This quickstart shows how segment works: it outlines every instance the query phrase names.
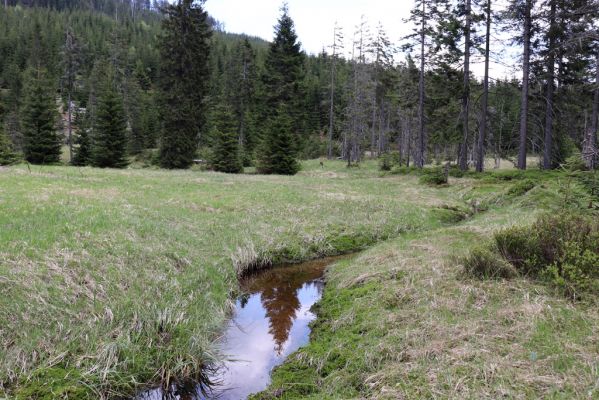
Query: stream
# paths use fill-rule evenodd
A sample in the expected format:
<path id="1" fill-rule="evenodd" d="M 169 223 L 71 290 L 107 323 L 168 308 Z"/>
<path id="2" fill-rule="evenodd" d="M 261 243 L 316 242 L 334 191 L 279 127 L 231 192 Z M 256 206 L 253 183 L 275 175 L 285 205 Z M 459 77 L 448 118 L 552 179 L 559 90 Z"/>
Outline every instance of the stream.
<path id="1" fill-rule="evenodd" d="M 325 268 L 335 262 L 340 257 L 331 257 L 298 264 L 280 266 L 263 271 L 243 279 L 240 283 L 242 295 L 237 299 L 234 313 L 219 344 L 222 353 L 226 355 L 226 360 L 216 375 L 210 378 L 217 384 L 206 392 L 206 388 L 197 386 L 183 387 L 174 387 L 168 391 L 157 389 L 145 392 L 136 397 L 137 400 L 161 400 L 165 399 L 198 400 L 211 399 L 234 400 L 246 399 L 250 395 L 264 390 L 270 382 L 270 374 L 273 368 L 282 363 L 292 353 L 308 343 L 310 331 L 309 325 L 316 317 L 310 308 L 321 298 L 324 285 L 323 276 Z"/>

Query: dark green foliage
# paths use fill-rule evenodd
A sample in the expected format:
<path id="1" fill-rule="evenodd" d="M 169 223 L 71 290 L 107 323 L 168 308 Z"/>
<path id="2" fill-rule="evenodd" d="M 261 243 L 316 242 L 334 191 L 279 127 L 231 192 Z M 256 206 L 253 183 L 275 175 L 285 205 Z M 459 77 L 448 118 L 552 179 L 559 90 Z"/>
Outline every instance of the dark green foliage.
<path id="1" fill-rule="evenodd" d="M 448 177 L 443 168 L 441 167 L 434 167 L 436 168 L 424 169 L 423 173 L 420 178 L 420 182 L 424 184 L 433 185 L 444 185 L 448 183 Z"/>
<path id="2" fill-rule="evenodd" d="M 209 79 L 210 71 L 208 62 L 209 56 L 211 31 L 208 21 L 208 16 L 202 6 L 204 2 L 195 3 L 191 0 L 182 0 L 164 7 L 166 16 L 163 22 L 163 32 L 160 38 L 161 66 L 159 85 L 160 90 L 159 99 L 161 108 L 162 132 L 160 151 L 161 166 L 165 168 L 187 168 L 192 164 L 197 148 L 199 135 L 204 126 L 205 98 L 209 88 Z"/>
<path id="3" fill-rule="evenodd" d="M 211 163 L 212 167 L 215 171 L 229 173 L 239 173 L 243 171 L 243 167 L 240 156 L 239 139 L 236 127 L 235 119 L 232 112 L 224 106 L 220 106 L 215 113 L 215 121 L 213 130 L 211 136 L 213 136 L 215 141 Z"/>
<path id="4" fill-rule="evenodd" d="M 503 263 L 505 261 L 512 265 L 519 274 L 546 280 L 562 290 L 569 297 L 578 298 L 598 292 L 599 286 L 599 220 L 595 214 L 584 214 L 568 212 L 541 216 L 531 227 L 515 227 L 503 230 L 494 234 L 494 243 L 484 250 L 475 250 L 465 259 L 466 271 L 481 277 L 488 277 L 491 271 L 508 271 Z"/>
<path id="5" fill-rule="evenodd" d="M 73 158 L 70 163 L 75 166 L 84 166 L 89 164 L 91 159 L 91 140 L 89 132 L 90 128 L 89 120 L 90 119 L 78 112 L 75 115 L 74 126 L 76 135 L 74 141 L 75 146 Z"/>
<path id="6" fill-rule="evenodd" d="M 256 92 L 258 68 L 257 64 L 256 53 L 251 44 L 249 39 L 245 37 L 236 44 L 231 53 L 223 75 L 223 91 L 226 102 L 232 109 L 234 115 L 235 127 L 235 132 L 237 133 L 245 164 L 249 164 L 258 141 L 254 127 L 253 120 L 253 114 L 256 113 Z"/>
<path id="7" fill-rule="evenodd" d="M 385 153 L 379 157 L 379 169 L 382 171 L 391 171 L 394 166 L 400 166 L 400 154 L 397 152 L 389 152 Z"/>
<path id="8" fill-rule="evenodd" d="M 303 139 L 299 135 L 303 123 L 302 100 L 302 79 L 304 75 L 303 65 L 305 56 L 301 51 L 301 46 L 298 40 L 293 21 L 289 15 L 287 7 L 283 6 L 281 15 L 275 28 L 275 37 L 269 49 L 265 62 L 262 78 L 264 101 L 263 118 L 265 122 L 264 129 L 268 130 L 271 118 L 283 110 L 290 120 L 290 125 L 294 147 L 298 150 Z"/>
<path id="9" fill-rule="evenodd" d="M 293 139 L 291 119 L 286 112 L 280 111 L 276 117 L 270 121 L 267 135 L 263 141 L 258 162 L 258 172 L 266 174 L 294 175 L 299 171 L 300 167 L 295 156 L 295 148 Z"/>
<path id="10" fill-rule="evenodd" d="M 588 192 L 594 200 L 599 201 L 599 171 L 591 171 L 587 172 L 579 172 L 576 176 L 577 180 Z"/>
<path id="11" fill-rule="evenodd" d="M 12 144 L 10 138 L 6 134 L 0 124 L 0 166 L 10 165 L 18 161 L 19 157 L 15 152 Z"/>
<path id="12" fill-rule="evenodd" d="M 115 90 L 113 80 L 109 79 L 104 88 L 99 101 L 95 126 L 92 140 L 91 159 L 91 164 L 96 167 L 105 168 L 125 168 L 128 164 L 126 151 L 127 147 L 127 122 L 121 95 Z"/>
<path id="13" fill-rule="evenodd" d="M 39 69 L 35 71 L 30 70 L 28 74 L 28 84 L 26 88 L 26 96 L 24 100 L 22 115 L 22 125 L 24 141 L 24 154 L 27 161 L 34 164 L 48 164 L 60 162 L 61 150 L 61 138 L 56 128 L 57 114 L 57 108 L 53 93 L 48 82 L 44 71 Z"/>

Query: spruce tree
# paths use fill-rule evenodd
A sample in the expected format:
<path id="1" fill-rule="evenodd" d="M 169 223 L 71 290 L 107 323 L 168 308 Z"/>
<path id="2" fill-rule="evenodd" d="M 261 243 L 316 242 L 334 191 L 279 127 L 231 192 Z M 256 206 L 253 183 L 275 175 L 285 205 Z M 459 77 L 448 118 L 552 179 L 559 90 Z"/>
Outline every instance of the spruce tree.
<path id="1" fill-rule="evenodd" d="M 18 155 L 14 152 L 12 144 L 10 139 L 3 129 L 2 125 L 0 123 L 0 166 L 9 165 L 15 163 L 18 159 Z"/>
<path id="2" fill-rule="evenodd" d="M 74 154 L 70 164 L 77 166 L 82 166 L 89 165 L 91 158 L 91 139 L 89 134 L 90 120 L 89 116 L 85 116 L 80 112 L 76 112 L 74 121 L 76 137 L 74 141 L 75 146 L 73 150 Z"/>
<path id="3" fill-rule="evenodd" d="M 24 141 L 24 154 L 27 161 L 34 164 L 41 164 L 56 163 L 60 161 L 61 151 L 61 139 L 55 127 L 57 116 L 56 103 L 45 75 L 44 71 L 38 68 L 27 73 L 28 79 L 22 113 L 22 126 Z"/>
<path id="4" fill-rule="evenodd" d="M 301 107 L 302 99 L 301 85 L 304 74 L 304 55 L 301 50 L 301 45 L 298 40 L 293 21 L 289 15 L 287 6 L 282 6 L 282 13 L 275 28 L 275 37 L 269 49 L 265 62 L 265 71 L 262 77 L 268 117 L 280 111 L 280 106 L 284 105 L 291 119 L 295 130 L 301 125 L 303 114 Z"/>
<path id="5" fill-rule="evenodd" d="M 281 107 L 277 111 L 275 116 L 271 118 L 266 137 L 262 144 L 260 155 L 258 162 L 258 172 L 265 174 L 294 175 L 299 171 L 300 167 L 295 156 L 293 136 L 293 124 L 288 111 Z"/>
<path id="6" fill-rule="evenodd" d="M 160 152 L 160 165 L 165 168 L 188 168 L 193 161 L 197 146 L 199 135 L 204 125 L 205 99 L 209 86 L 209 55 L 211 31 L 207 15 L 203 8 L 203 1 L 196 3 L 192 0 L 180 0 L 176 3 L 165 7 L 166 17 L 163 22 L 163 33 L 160 39 L 161 63 L 161 74 L 159 82 L 162 125 L 163 129 Z"/>
<path id="7" fill-rule="evenodd" d="M 301 51 L 301 46 L 296 35 L 293 21 L 289 15 L 287 6 L 283 5 L 282 14 L 275 29 L 275 38 L 269 49 L 265 63 L 265 71 L 262 78 L 265 100 L 264 130 L 266 134 L 263 138 L 259 156 L 259 171 L 268 174 L 295 174 L 299 168 L 295 159 L 301 141 L 298 132 L 303 114 L 302 110 L 301 83 L 304 73 L 303 69 L 304 55 Z"/>
<path id="8" fill-rule="evenodd" d="M 211 136 L 215 138 L 215 145 L 213 149 L 214 153 L 212 163 L 212 165 L 215 171 L 229 173 L 239 173 L 243 171 L 243 167 L 240 156 L 240 149 L 236 123 L 233 113 L 229 108 L 222 104 L 217 107 L 213 118 L 214 122 L 213 132 Z"/>
<path id="9" fill-rule="evenodd" d="M 126 156 L 127 142 L 127 134 L 126 136 L 127 122 L 123 102 L 121 96 L 116 90 L 112 79 L 108 79 L 98 100 L 98 105 L 94 135 L 92 139 L 91 164 L 96 167 L 105 168 L 124 168 L 129 164 Z"/>

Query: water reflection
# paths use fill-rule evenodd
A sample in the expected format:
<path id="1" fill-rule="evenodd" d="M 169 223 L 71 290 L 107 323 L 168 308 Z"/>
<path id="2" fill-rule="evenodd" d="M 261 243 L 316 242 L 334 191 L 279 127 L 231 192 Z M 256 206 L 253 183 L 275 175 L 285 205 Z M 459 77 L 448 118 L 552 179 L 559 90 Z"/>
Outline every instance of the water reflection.
<path id="1" fill-rule="evenodd" d="M 264 390 L 270 381 L 270 373 L 273 368 L 283 362 L 287 356 L 308 342 L 310 330 L 309 324 L 316 316 L 309 310 L 322 296 L 323 283 L 322 277 L 325 267 L 333 262 L 335 258 L 328 258 L 301 264 L 286 266 L 269 270 L 244 279 L 241 283 L 243 294 L 237 301 L 234 315 L 228 326 L 221 345 L 222 352 L 228 357 L 217 376 L 212 379 L 221 383 L 207 398 L 197 386 L 190 391 L 181 391 L 185 388 L 173 388 L 168 395 L 160 390 L 151 391 L 138 398 L 146 400 L 171 399 L 185 400 L 215 398 L 226 400 L 246 399 L 250 394 Z"/>

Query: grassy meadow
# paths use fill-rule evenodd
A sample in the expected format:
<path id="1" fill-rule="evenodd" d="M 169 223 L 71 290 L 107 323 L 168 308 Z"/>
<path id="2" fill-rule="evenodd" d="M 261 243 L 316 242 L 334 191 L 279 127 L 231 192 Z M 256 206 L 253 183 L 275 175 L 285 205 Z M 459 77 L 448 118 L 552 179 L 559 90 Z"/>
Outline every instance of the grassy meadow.
<path id="1" fill-rule="evenodd" d="M 175 378 L 198 378 L 218 357 L 214 345 L 229 314 L 241 272 L 274 264 L 369 249 L 355 258 L 332 267 L 311 342 L 275 372 L 272 389 L 256 397 L 265 399 L 276 393 L 284 398 L 474 398 L 525 397 L 586 398 L 599 396 L 599 316 L 596 306 L 568 301 L 542 285 L 523 278 L 507 281 L 481 281 L 464 278 L 458 257 L 502 226 L 531 223 L 540 212 L 587 201 L 587 192 L 558 173 L 533 175 L 534 188 L 523 193 L 512 189 L 518 183 L 490 173 L 481 179 L 452 178 L 447 186 L 434 187 L 421 184 L 417 176 L 380 174 L 374 161 L 363 163 L 360 168 L 346 169 L 343 162 L 308 161 L 296 177 L 229 175 L 200 171 L 102 170 L 88 168 L 15 166 L 0 169 L 0 397 L 23 399 L 63 399 L 113 398 L 134 392 L 149 383 Z"/>
<path id="2" fill-rule="evenodd" d="M 297 177 L 238 176 L 188 171 L 110 170 L 18 166 L 0 169 L 0 387 L 22 398 L 50 390 L 46 385 L 57 385 L 51 390 L 79 393 L 92 391 L 92 398 L 130 392 L 147 382 L 157 382 L 170 377 L 194 377 L 216 358 L 212 345 L 229 313 L 231 296 L 237 289 L 237 274 L 246 269 L 284 260 L 292 261 L 358 250 L 388 238 L 438 225 L 433 207 L 451 201 L 434 189 L 417 186 L 415 178 L 391 181 L 378 177 L 374 165 L 347 172 L 341 163 L 330 165 L 331 169 L 321 170 L 317 161 L 312 163 Z"/>

